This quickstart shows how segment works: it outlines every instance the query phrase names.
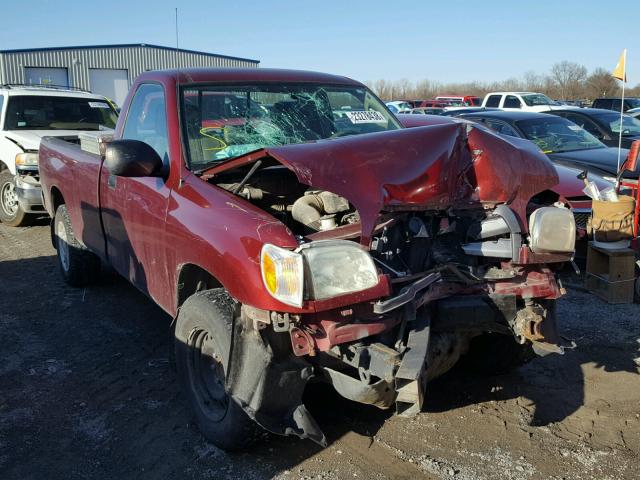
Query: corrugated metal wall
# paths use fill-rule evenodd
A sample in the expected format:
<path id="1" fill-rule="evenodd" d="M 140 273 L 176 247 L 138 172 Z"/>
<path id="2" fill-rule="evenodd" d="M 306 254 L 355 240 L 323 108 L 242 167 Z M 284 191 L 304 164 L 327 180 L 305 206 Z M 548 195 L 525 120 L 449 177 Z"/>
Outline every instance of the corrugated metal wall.
<path id="1" fill-rule="evenodd" d="M 91 90 L 88 70 L 92 68 L 111 69 L 126 69 L 129 75 L 129 86 L 140 73 L 149 70 L 195 67 L 234 67 L 257 68 L 260 62 L 221 56 L 200 54 L 193 52 L 160 48 L 145 45 L 141 46 L 101 48 L 97 47 L 74 49 L 40 50 L 0 53 L 0 83 L 25 83 L 24 67 L 36 67 L 67 68 L 70 86 Z"/>

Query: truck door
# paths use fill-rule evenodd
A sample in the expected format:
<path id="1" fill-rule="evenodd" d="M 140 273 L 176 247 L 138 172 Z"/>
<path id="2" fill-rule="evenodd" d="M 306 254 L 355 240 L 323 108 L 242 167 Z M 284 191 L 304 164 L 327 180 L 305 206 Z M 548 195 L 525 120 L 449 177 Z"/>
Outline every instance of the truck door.
<path id="1" fill-rule="evenodd" d="M 107 239 L 107 255 L 110 263 L 117 271 L 162 306 L 167 302 L 163 299 L 161 284 L 166 275 L 165 266 L 165 220 L 170 193 L 164 178 L 154 177 L 129 178 L 112 176 L 107 169 L 103 167 L 101 175 L 101 214 Z M 168 151 L 168 134 L 166 116 L 166 104 L 163 87 L 157 83 L 140 84 L 127 110 L 122 139 L 134 139 L 142 141 L 153 147 L 163 160 L 168 173 L 169 164 Z"/>

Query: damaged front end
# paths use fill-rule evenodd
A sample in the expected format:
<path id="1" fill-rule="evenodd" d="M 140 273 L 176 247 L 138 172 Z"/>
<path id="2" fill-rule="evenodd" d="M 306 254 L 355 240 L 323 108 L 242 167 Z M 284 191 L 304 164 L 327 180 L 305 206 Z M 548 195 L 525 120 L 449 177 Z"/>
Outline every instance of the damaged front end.
<path id="1" fill-rule="evenodd" d="M 288 226 L 300 243 L 294 251 L 266 243 L 261 250 L 260 269 L 266 291 L 283 305 L 280 310 L 264 310 L 243 304 L 235 333 L 228 385 L 229 393 L 259 425 L 278 434 L 295 434 L 324 444 L 324 437 L 301 401 L 308 380 L 329 382 L 345 398 L 385 409 L 395 407 L 398 414 L 413 415 L 421 410 L 426 382 L 445 373 L 469 350 L 474 338 L 491 333 L 541 355 L 560 353 L 570 344 L 558 335 L 554 301 L 564 293 L 554 271 L 572 258 L 576 232 L 572 213 L 562 204 L 542 206 L 530 204 L 531 197 L 559 181 L 545 156 L 523 143 L 512 143 L 474 126 L 451 124 L 264 149 L 205 172 L 206 180 L 265 209 Z"/>

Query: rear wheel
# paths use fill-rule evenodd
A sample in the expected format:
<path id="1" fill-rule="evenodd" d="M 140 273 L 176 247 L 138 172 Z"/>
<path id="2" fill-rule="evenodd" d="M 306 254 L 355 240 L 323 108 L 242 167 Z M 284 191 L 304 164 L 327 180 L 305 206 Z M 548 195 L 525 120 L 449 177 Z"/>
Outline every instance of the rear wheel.
<path id="1" fill-rule="evenodd" d="M 64 204 L 59 206 L 55 213 L 54 222 L 55 245 L 57 250 L 58 263 L 62 275 L 65 281 L 70 285 L 76 287 L 84 286 L 93 282 L 98 278 L 100 271 L 100 261 L 98 257 L 90 251 L 77 240 L 74 234 L 66 207 Z"/>
<path id="2" fill-rule="evenodd" d="M 259 426 L 236 404 L 226 390 L 226 378 L 228 371 L 231 348 L 233 322 L 235 311 L 235 303 L 224 289 L 219 288 L 199 292 L 189 297 L 181 307 L 176 321 L 175 342 L 175 358 L 177 370 L 184 393 L 188 399 L 196 418 L 200 430 L 207 439 L 220 448 L 227 450 L 238 450 L 246 447 L 253 442 L 260 430 Z"/>
<path id="3" fill-rule="evenodd" d="M 7 225 L 16 227 L 26 225 L 30 217 L 19 204 L 17 194 L 15 188 L 14 177 L 9 170 L 5 170 L 0 173 L 0 221 Z"/>

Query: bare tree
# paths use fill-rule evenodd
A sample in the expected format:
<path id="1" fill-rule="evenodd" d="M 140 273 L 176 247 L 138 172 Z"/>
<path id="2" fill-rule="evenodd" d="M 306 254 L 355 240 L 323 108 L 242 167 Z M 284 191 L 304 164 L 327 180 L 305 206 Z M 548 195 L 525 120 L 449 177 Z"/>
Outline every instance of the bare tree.
<path id="1" fill-rule="evenodd" d="M 415 89 L 414 95 L 416 99 L 420 99 L 422 100 L 426 99 L 430 99 L 436 96 L 439 88 L 438 84 L 426 79 L 420 81 L 416 84 Z"/>
<path id="2" fill-rule="evenodd" d="M 526 71 L 522 78 L 509 78 L 501 81 L 489 82 L 440 83 L 425 79 L 415 83 L 410 81 L 405 78 L 393 81 L 382 79 L 367 83 L 374 92 L 385 101 L 403 99 L 429 99 L 442 94 L 461 95 L 476 95 L 481 97 L 492 91 L 512 91 L 525 90 L 543 93 L 552 98 L 573 99 L 593 99 L 602 95 L 613 96 L 620 95 L 618 83 L 611 75 L 609 71 L 603 68 L 596 68 L 589 76 L 586 68 L 580 64 L 564 61 L 553 65 L 549 75 L 539 74 L 533 71 Z M 627 86 L 628 96 L 640 96 L 640 83 L 634 87 Z"/>
<path id="3" fill-rule="evenodd" d="M 564 61 L 554 64 L 551 69 L 551 77 L 559 89 L 559 96 L 563 99 L 575 99 L 581 86 L 585 82 L 587 75 L 587 69 L 582 65 L 564 60 Z"/>
<path id="4" fill-rule="evenodd" d="M 524 83 L 524 87 L 526 91 L 540 92 L 544 87 L 544 76 L 540 75 L 533 71 L 529 70 L 529 71 L 525 72 L 523 79 Z"/>
<path id="5" fill-rule="evenodd" d="M 587 79 L 585 93 L 589 98 L 593 98 L 607 96 L 618 96 L 620 92 L 619 91 L 618 83 L 616 79 L 614 79 L 610 72 L 602 68 L 596 68 Z"/>

